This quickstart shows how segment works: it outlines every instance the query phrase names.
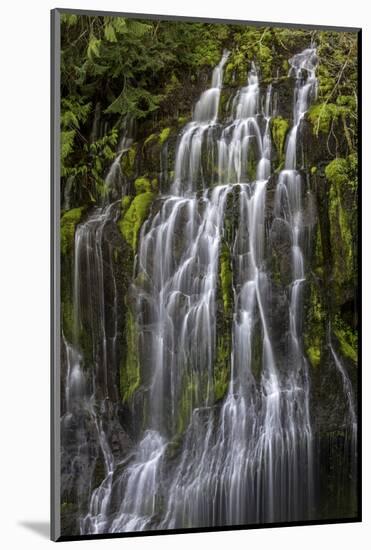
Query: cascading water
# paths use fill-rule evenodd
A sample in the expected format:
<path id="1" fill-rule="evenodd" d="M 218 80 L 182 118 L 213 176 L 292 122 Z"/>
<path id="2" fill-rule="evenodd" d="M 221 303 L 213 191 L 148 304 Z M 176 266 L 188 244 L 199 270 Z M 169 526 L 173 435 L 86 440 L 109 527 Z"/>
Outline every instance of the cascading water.
<path id="1" fill-rule="evenodd" d="M 125 190 L 119 161 L 131 142 L 125 127 L 118 151 L 105 180 L 107 191 L 103 205 L 96 208 L 76 229 L 74 249 L 73 290 L 73 336 L 70 343 L 63 337 L 67 367 L 65 385 L 65 412 L 61 418 L 62 434 L 66 434 L 66 444 L 62 438 L 62 462 L 64 453 L 69 462 L 68 436 L 73 432 L 76 442 L 72 459 L 81 484 L 79 506 L 83 507 L 84 495 L 90 486 L 90 509 L 97 514 L 99 509 L 103 513 L 109 497 L 114 466 L 114 459 L 103 424 L 103 419 L 112 414 L 108 404 L 109 399 L 118 401 L 115 391 L 115 367 L 117 363 L 118 313 L 118 303 L 117 288 L 113 265 L 113 254 L 106 238 L 110 225 L 115 223 L 118 215 L 117 204 L 108 200 L 112 192 L 119 190 L 120 194 Z M 90 450 L 95 440 L 103 459 L 105 478 L 101 485 L 93 491 L 91 485 L 97 455 Z M 84 365 L 84 352 L 81 348 L 81 331 L 90 342 L 93 371 L 88 373 Z M 110 303 L 112 315 L 108 321 L 106 316 L 107 286 L 111 289 Z"/>
<path id="2" fill-rule="evenodd" d="M 203 93 L 196 105 L 192 122 L 187 125 L 181 137 L 177 152 L 175 166 L 175 179 L 172 187 L 174 194 L 178 195 L 187 191 L 194 191 L 197 184 L 198 179 L 203 177 L 202 171 L 200 167 L 202 148 L 206 147 L 208 151 L 208 155 L 213 151 L 214 143 L 214 130 L 216 126 L 222 85 L 223 71 L 224 66 L 228 58 L 229 52 L 225 51 L 219 64 L 213 71 L 212 82 L 212 87 Z M 205 134 L 207 139 L 205 144 Z"/>
<path id="3" fill-rule="evenodd" d="M 295 81 L 293 124 L 286 141 L 284 168 L 278 175 L 271 221 L 267 217 L 266 200 L 271 177 L 271 145 L 272 88 L 268 85 L 262 98 L 257 68 L 252 64 L 246 87 L 241 88 L 230 103 L 230 112 L 225 124 L 218 117 L 224 67 L 229 55 L 226 51 L 213 73 L 211 88 L 204 92 L 195 106 L 193 119 L 179 136 L 171 194 L 160 196 L 157 207 L 141 228 L 133 290 L 142 368 L 145 372 L 143 428 L 132 452 L 122 462 L 114 460 L 96 404 L 103 404 L 113 384 L 109 381 L 117 353 L 117 299 L 113 296 L 113 326 L 106 334 L 104 276 L 115 279 L 109 254 L 104 255 L 103 237 L 106 225 L 116 220 L 115 201 L 97 210 L 77 229 L 75 243 L 75 329 L 77 341 L 80 323 L 90 326 L 95 370 L 89 389 L 81 367 L 81 350 L 67 342 L 68 368 L 66 387 L 67 416 L 72 414 L 72 404 L 77 401 L 88 410 L 96 431 L 105 466 L 105 480 L 90 492 L 90 505 L 81 522 L 82 534 L 261 523 L 311 519 L 314 503 L 313 438 L 310 415 L 310 391 L 308 367 L 302 340 L 303 294 L 306 278 L 306 265 L 303 249 L 306 229 L 303 219 L 304 183 L 297 160 L 302 120 L 316 92 L 316 50 L 308 49 L 289 60 Z M 235 205 L 237 222 L 229 248 L 230 263 L 233 267 L 233 301 L 231 327 L 230 376 L 223 396 L 218 397 L 215 369 L 218 340 L 218 290 L 221 247 L 225 245 L 227 208 L 230 201 Z M 283 224 L 290 241 L 291 276 L 287 298 L 287 353 L 284 358 L 277 350 L 272 323 L 271 274 L 267 267 L 271 228 Z M 331 353 L 344 382 L 352 423 L 356 423 L 350 382 L 332 346 Z M 107 178 L 108 183 L 115 180 L 120 163 L 116 158 Z M 123 141 L 117 159 L 129 144 Z"/>
<path id="4" fill-rule="evenodd" d="M 348 409 L 348 418 L 346 418 L 348 433 L 350 432 L 347 443 L 350 443 L 349 450 L 345 449 L 345 452 L 349 453 L 351 466 L 350 471 L 355 480 L 357 475 L 356 469 L 356 465 L 358 449 L 357 450 L 358 428 L 357 417 L 356 402 L 351 381 L 347 372 L 338 354 L 335 350 L 331 340 L 331 328 L 330 326 L 328 331 L 329 337 L 329 347 L 336 369 L 340 375 L 344 393 Z"/>

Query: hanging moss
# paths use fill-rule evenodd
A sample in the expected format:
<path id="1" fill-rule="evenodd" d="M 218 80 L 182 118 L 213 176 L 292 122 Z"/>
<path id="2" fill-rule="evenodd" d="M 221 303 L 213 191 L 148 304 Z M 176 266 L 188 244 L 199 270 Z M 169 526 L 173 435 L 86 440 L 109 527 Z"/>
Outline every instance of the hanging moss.
<path id="1" fill-rule="evenodd" d="M 333 243 L 333 275 L 336 286 L 335 291 L 340 299 L 345 285 L 351 285 L 354 277 L 354 264 L 355 242 L 354 237 L 355 225 L 353 217 L 355 203 L 354 190 L 357 184 L 356 173 L 352 164 L 352 160 L 341 158 L 336 158 L 325 167 L 325 175 L 330 184 L 329 197 L 329 211 L 331 242 Z"/>
<path id="2" fill-rule="evenodd" d="M 84 211 L 84 207 L 78 207 L 80 208 L 75 208 L 64 213 L 61 219 L 60 234 L 61 251 L 62 255 L 66 255 L 71 252 L 73 245 L 76 225 L 80 222 L 82 215 Z"/>
<path id="3" fill-rule="evenodd" d="M 285 140 L 289 127 L 289 122 L 285 119 L 280 116 L 271 118 L 271 126 L 272 136 L 273 142 L 276 148 L 279 160 L 279 161 L 283 161 L 284 151 Z"/>
<path id="4" fill-rule="evenodd" d="M 137 330 L 134 318 L 130 310 L 129 309 L 126 319 L 126 353 L 120 368 L 120 392 L 123 402 L 129 402 L 133 395 L 140 385 L 141 379 L 140 372 L 140 368 L 138 356 L 138 339 Z"/>

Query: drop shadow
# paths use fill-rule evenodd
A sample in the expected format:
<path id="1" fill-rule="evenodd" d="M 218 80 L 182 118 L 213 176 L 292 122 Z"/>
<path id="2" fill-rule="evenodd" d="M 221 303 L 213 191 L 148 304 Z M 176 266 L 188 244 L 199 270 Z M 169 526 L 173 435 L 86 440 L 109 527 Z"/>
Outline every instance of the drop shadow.
<path id="1" fill-rule="evenodd" d="M 50 537 L 50 524 L 49 522 L 27 521 L 21 521 L 17 524 L 34 532 L 43 538 L 45 538 L 49 539 Z"/>

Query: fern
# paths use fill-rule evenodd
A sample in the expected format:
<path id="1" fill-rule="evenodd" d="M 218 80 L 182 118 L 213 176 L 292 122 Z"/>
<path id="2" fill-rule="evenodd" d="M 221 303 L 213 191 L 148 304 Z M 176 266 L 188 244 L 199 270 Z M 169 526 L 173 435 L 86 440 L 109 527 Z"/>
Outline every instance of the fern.
<path id="1" fill-rule="evenodd" d="M 61 134 L 61 158 L 62 162 L 64 161 L 71 152 L 73 148 L 73 144 L 76 133 L 76 131 L 74 130 L 71 130 L 67 131 L 62 131 Z"/>
<path id="2" fill-rule="evenodd" d="M 117 40 L 114 26 L 113 25 L 111 22 L 107 22 L 107 23 L 104 28 L 104 35 L 107 41 L 110 42 L 117 42 Z"/>
<path id="3" fill-rule="evenodd" d="M 87 51 L 87 56 L 90 61 L 93 61 L 94 56 L 95 57 L 99 57 L 100 55 L 100 50 L 101 40 L 97 38 L 92 34 L 90 37 L 88 46 Z"/>

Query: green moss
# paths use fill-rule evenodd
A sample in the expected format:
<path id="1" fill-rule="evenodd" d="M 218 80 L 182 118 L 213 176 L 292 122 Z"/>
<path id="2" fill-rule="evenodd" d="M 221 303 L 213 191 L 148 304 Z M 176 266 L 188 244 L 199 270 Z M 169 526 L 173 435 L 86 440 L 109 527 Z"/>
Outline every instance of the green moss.
<path id="1" fill-rule="evenodd" d="M 152 190 L 150 180 L 146 177 L 140 177 L 135 180 L 134 184 L 136 192 L 136 194 L 144 193 Z"/>
<path id="2" fill-rule="evenodd" d="M 134 143 L 128 151 L 124 153 L 122 158 L 121 165 L 122 170 L 123 174 L 127 176 L 128 177 L 132 177 L 134 176 L 135 168 L 135 162 L 137 151 L 137 147 Z"/>
<path id="3" fill-rule="evenodd" d="M 356 230 L 356 206 L 354 192 L 357 186 L 356 164 L 352 155 L 346 159 L 342 158 L 336 158 L 326 166 L 325 171 L 326 177 L 330 184 L 329 195 L 329 209 L 330 231 L 332 245 L 333 259 L 333 276 L 335 280 L 336 287 L 335 289 L 339 299 L 341 296 L 344 285 L 351 285 L 354 277 L 354 263 L 355 245 L 354 234 Z"/>
<path id="4" fill-rule="evenodd" d="M 349 359 L 355 363 L 357 363 L 358 355 L 358 349 L 357 334 L 350 329 L 338 316 L 335 320 L 335 324 L 334 333 L 339 343 L 340 349 L 343 356 L 344 357 Z"/>
<path id="5" fill-rule="evenodd" d="M 127 195 L 121 198 L 121 209 L 122 215 L 125 214 L 129 207 L 132 201 L 132 197 Z"/>
<path id="6" fill-rule="evenodd" d="M 332 183 L 336 185 L 342 185 L 346 183 L 348 178 L 347 172 L 348 170 L 348 163 L 346 159 L 342 158 L 336 158 L 327 165 L 325 169 L 325 174 L 327 179 Z"/>
<path id="7" fill-rule="evenodd" d="M 152 203 L 155 197 L 154 193 L 150 191 L 142 192 L 134 198 L 126 212 L 122 215 L 118 222 L 118 226 L 125 240 L 132 248 L 135 251 L 137 247 L 137 242 L 140 229 L 147 217 Z"/>
<path id="8" fill-rule="evenodd" d="M 320 365 L 322 357 L 322 349 L 326 339 L 326 319 L 325 310 L 323 305 L 319 287 L 312 281 L 310 289 L 311 289 L 309 306 L 306 317 L 306 328 L 304 334 L 304 342 L 306 354 L 312 366 L 315 368 Z"/>
<path id="9" fill-rule="evenodd" d="M 232 284 L 233 278 L 230 253 L 228 246 L 223 242 L 221 249 L 220 256 L 220 280 L 224 310 L 229 311 L 232 305 L 233 298 L 232 293 Z"/>
<path id="10" fill-rule="evenodd" d="M 126 321 L 126 355 L 121 365 L 120 372 L 120 391 L 123 402 L 129 402 L 140 385 L 141 381 L 139 360 L 138 357 L 138 340 L 137 329 L 134 318 L 130 310 L 128 310 Z"/>
<path id="11" fill-rule="evenodd" d="M 280 116 L 271 118 L 271 122 L 272 138 L 274 143 L 278 154 L 279 160 L 280 162 L 283 158 L 284 152 L 284 147 L 286 135 L 289 128 L 289 122 L 285 119 Z"/>
<path id="12" fill-rule="evenodd" d="M 159 136 L 159 142 L 162 146 L 164 142 L 167 141 L 170 135 L 171 129 L 168 127 L 162 130 Z"/>
<path id="13" fill-rule="evenodd" d="M 308 112 L 308 118 L 313 126 L 314 132 L 316 135 L 320 132 L 325 133 L 329 133 L 332 122 L 337 120 L 342 113 L 342 108 L 332 103 L 319 103 L 311 107 Z"/>
<path id="14" fill-rule="evenodd" d="M 339 341 L 342 354 L 346 357 L 350 359 L 354 362 L 357 362 L 357 351 L 353 348 L 342 334 L 337 331 L 335 331 L 335 333 Z"/>
<path id="15" fill-rule="evenodd" d="M 143 147 L 145 147 L 154 142 L 157 140 L 157 135 L 154 133 L 145 139 L 145 140 L 143 144 Z"/>
<path id="16" fill-rule="evenodd" d="M 179 116 L 178 119 L 178 125 L 181 126 L 182 126 L 187 123 L 188 119 L 187 117 L 183 116 Z"/>
<path id="17" fill-rule="evenodd" d="M 85 207 L 79 207 L 70 210 L 64 213 L 61 219 L 60 234 L 61 250 L 62 256 L 70 253 L 73 247 L 76 226 L 80 221 Z"/>
<path id="18" fill-rule="evenodd" d="M 321 349 L 317 342 L 316 341 L 313 345 L 307 348 L 307 355 L 310 362 L 313 367 L 318 367 L 321 361 Z"/>

